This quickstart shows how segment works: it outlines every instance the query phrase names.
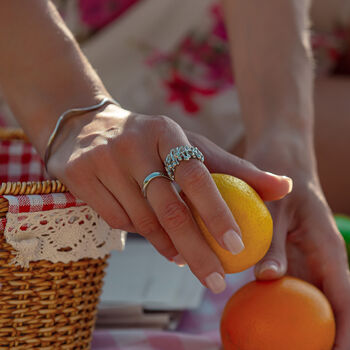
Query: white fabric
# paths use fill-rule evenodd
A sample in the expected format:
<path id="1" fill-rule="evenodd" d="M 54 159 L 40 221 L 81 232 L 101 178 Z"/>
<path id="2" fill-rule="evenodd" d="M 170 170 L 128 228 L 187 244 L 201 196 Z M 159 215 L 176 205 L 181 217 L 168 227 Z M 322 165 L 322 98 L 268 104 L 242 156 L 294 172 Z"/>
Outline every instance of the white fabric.
<path id="1" fill-rule="evenodd" d="M 209 12 L 210 6 L 218 2 L 214 0 L 142 0 L 131 8 L 127 13 L 100 32 L 82 44 L 83 50 L 113 97 L 120 103 L 122 107 L 139 113 L 151 115 L 165 115 L 173 119 L 183 128 L 205 136 L 224 149 L 231 150 L 243 135 L 243 124 L 240 117 L 240 109 L 236 90 L 232 88 L 215 96 L 199 98 L 201 110 L 196 116 L 190 115 L 177 103 L 167 103 L 167 92 L 164 87 L 161 75 L 145 63 L 152 49 L 167 53 L 175 49 L 184 38 L 193 30 L 210 20 Z"/>
<path id="2" fill-rule="evenodd" d="M 67 263 L 73 261 L 77 261 L 84 258 L 103 258 L 113 250 L 123 250 L 125 245 L 126 233 L 125 231 L 110 228 L 108 224 L 95 212 L 88 206 L 80 206 L 53 210 L 28 213 L 20 213 L 16 214 L 9 212 L 7 214 L 7 222 L 4 233 L 6 240 L 16 251 L 16 256 L 11 263 L 24 267 L 28 267 L 31 261 L 47 260 L 54 263 L 59 262 Z"/>

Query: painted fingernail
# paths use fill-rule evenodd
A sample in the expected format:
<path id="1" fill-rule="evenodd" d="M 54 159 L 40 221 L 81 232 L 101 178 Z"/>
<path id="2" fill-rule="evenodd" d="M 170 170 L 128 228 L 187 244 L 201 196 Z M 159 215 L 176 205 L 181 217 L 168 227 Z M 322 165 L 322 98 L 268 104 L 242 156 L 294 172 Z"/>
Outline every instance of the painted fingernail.
<path id="1" fill-rule="evenodd" d="M 286 176 L 280 176 L 284 179 L 287 180 L 289 185 L 288 192 L 289 193 L 292 191 L 293 187 L 293 181 L 290 177 Z"/>
<path id="2" fill-rule="evenodd" d="M 179 266 L 181 267 L 186 265 L 187 264 L 183 257 L 180 254 L 176 255 L 176 256 L 172 258 L 173 262 L 174 262 Z"/>
<path id="3" fill-rule="evenodd" d="M 241 238 L 238 233 L 237 233 L 233 230 L 228 230 L 223 236 L 223 240 L 226 247 L 232 254 L 237 254 L 241 252 L 245 247 L 243 242 Z"/>
<path id="4" fill-rule="evenodd" d="M 260 267 L 258 271 L 259 276 L 263 277 L 264 273 L 266 275 L 267 272 L 271 272 L 274 275 L 279 272 L 279 266 L 276 262 L 272 261 L 265 261 Z"/>
<path id="5" fill-rule="evenodd" d="M 287 180 L 289 185 L 288 192 L 289 194 L 292 191 L 293 187 L 293 181 L 290 177 L 286 176 L 283 176 L 271 173 L 272 172 L 265 172 L 266 174 L 282 179 Z"/>
<path id="6" fill-rule="evenodd" d="M 207 277 L 206 277 L 205 281 L 207 286 L 213 293 L 217 294 L 223 292 L 226 288 L 226 284 L 225 280 L 222 275 L 217 272 L 213 272 Z"/>

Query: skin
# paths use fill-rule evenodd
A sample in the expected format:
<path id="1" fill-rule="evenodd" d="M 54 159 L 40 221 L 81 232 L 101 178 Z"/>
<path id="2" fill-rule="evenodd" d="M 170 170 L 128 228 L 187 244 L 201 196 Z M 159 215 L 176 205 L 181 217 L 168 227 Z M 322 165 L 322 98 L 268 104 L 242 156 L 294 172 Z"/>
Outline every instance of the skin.
<path id="1" fill-rule="evenodd" d="M 311 282 L 323 290 L 331 303 L 335 314 L 337 325 L 337 332 L 334 350 L 348 350 L 350 346 L 350 334 L 347 329 L 350 322 L 350 281 L 348 265 L 343 239 L 338 231 L 321 187 L 317 169 L 314 142 L 313 74 L 311 54 L 307 38 L 309 1 L 303 0 L 288 1 L 270 0 L 259 6 L 259 0 L 224 0 L 226 19 L 231 44 L 235 73 L 242 111 L 247 130 L 246 137 L 245 157 L 261 168 L 289 175 L 293 180 L 294 185 L 292 193 L 282 200 L 267 204 L 274 219 L 274 235 L 271 247 L 267 254 L 257 265 L 255 270 L 257 279 L 276 279 L 287 273 Z M 322 91 L 318 90 L 317 99 Z"/>
<path id="2" fill-rule="evenodd" d="M 350 170 L 349 163 L 347 161 L 349 146 L 348 130 L 350 130 L 350 120 L 348 116 L 350 108 L 350 101 L 348 97 L 348 93 L 350 88 L 350 79 L 347 77 L 335 76 L 319 79 L 315 84 L 315 146 L 318 163 L 318 171 L 320 178 L 321 184 L 328 202 L 333 212 L 338 213 L 350 214 L 349 201 L 346 189 L 349 187 L 348 176 Z M 333 171 L 336 169 L 341 169 L 341 171 Z"/>

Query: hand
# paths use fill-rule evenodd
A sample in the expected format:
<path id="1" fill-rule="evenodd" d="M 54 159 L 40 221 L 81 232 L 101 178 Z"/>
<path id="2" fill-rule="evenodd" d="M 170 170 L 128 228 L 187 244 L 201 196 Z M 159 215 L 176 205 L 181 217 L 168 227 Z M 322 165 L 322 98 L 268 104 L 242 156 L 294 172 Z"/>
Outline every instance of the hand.
<path id="1" fill-rule="evenodd" d="M 103 110 L 74 118 L 66 123 L 54 144 L 48 164 L 48 171 L 63 182 L 75 196 L 89 204 L 112 227 L 138 233 L 146 237 L 161 254 L 168 259 L 177 262 L 184 260 L 200 281 L 214 292 L 220 292 L 225 288 L 224 271 L 219 260 L 203 238 L 188 208 L 170 181 L 163 178 L 157 178 L 150 183 L 147 189 L 147 201 L 143 196 L 141 190 L 144 178 L 152 172 L 164 170 L 163 160 L 171 149 L 180 145 L 197 145 L 206 158 L 205 164 L 213 171 L 228 171 L 250 183 L 266 199 L 271 200 L 283 197 L 290 190 L 290 183 L 288 179 L 261 171 L 249 163 L 231 155 L 204 138 L 191 133 L 186 134 L 173 120 L 162 116 L 148 116 L 131 113 L 117 106 L 109 105 Z M 175 175 L 176 181 L 189 199 L 196 207 L 212 234 L 223 247 L 237 253 L 244 248 L 240 238 L 240 229 L 213 181 L 207 167 L 199 160 L 184 161 L 176 168 Z"/>
<path id="2" fill-rule="evenodd" d="M 268 204 L 274 223 L 274 235 L 272 244 L 269 251 L 262 261 L 257 264 L 255 272 L 258 279 L 273 279 L 281 277 L 286 273 L 300 278 L 312 283 L 323 291 L 329 300 L 335 313 L 337 328 L 336 342 L 333 350 L 350 350 L 350 334 L 349 330 L 350 318 L 350 279 L 347 256 L 343 240 L 336 226 L 320 186 L 316 172 L 312 167 L 313 161 L 305 147 L 303 156 L 293 155 L 293 163 L 283 150 L 283 146 L 270 148 L 266 147 L 251 149 L 246 153 L 249 159 L 255 161 L 262 167 L 267 166 L 277 172 L 282 171 L 292 177 L 294 185 L 292 193 L 280 201 Z M 288 153 L 293 154 L 293 149 Z M 288 159 L 284 163 L 283 159 Z"/>

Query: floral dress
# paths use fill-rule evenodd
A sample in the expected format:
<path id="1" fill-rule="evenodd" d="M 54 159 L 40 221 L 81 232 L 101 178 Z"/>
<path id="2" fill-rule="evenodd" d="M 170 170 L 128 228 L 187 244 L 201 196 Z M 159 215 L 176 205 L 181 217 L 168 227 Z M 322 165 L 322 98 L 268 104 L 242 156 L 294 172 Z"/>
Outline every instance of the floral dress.
<path id="1" fill-rule="evenodd" d="M 240 116 L 240 111 L 234 76 L 231 67 L 227 35 L 220 6 L 217 0 L 55 0 L 55 4 L 110 92 L 125 108 L 145 114 L 158 115 L 166 115 L 172 118 L 184 128 L 203 134 L 220 146 L 231 150 L 241 137 L 244 131 Z M 343 23 L 335 23 L 331 31 L 318 31 L 312 33 L 312 44 L 317 65 L 317 74 L 348 74 L 350 63 L 347 47 L 348 36 Z M 10 119 L 3 116 L 10 113 L 0 102 L 0 116 L 8 123 Z"/>

